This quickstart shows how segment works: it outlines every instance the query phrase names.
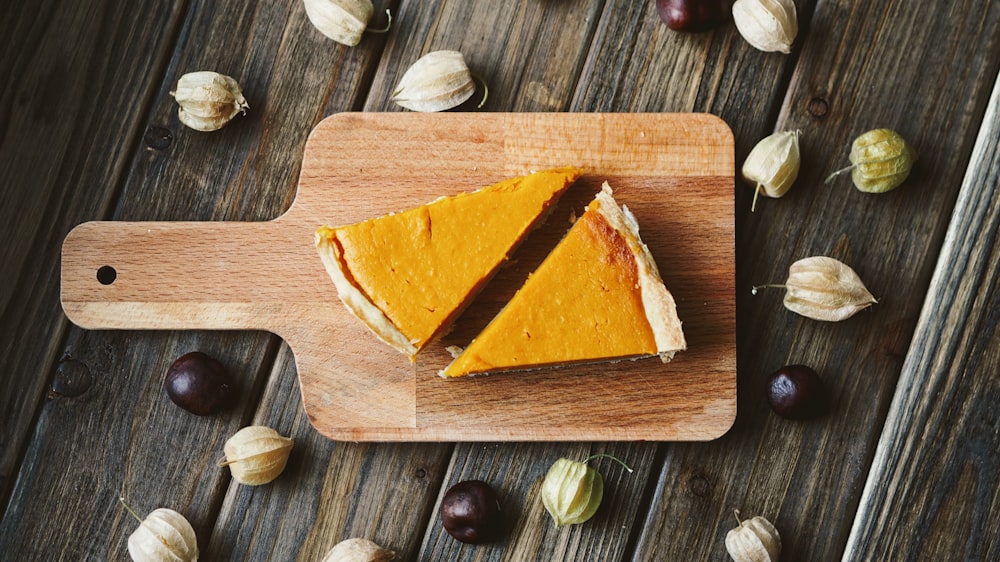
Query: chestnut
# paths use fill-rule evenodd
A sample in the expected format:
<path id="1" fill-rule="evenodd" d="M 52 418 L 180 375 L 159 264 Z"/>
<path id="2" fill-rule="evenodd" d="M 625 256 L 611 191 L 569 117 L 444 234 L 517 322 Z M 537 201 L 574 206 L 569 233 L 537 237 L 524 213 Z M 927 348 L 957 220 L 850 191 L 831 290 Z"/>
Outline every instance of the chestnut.
<path id="1" fill-rule="evenodd" d="M 443 526 L 450 535 L 461 542 L 476 544 L 490 542 L 499 537 L 502 524 L 501 508 L 496 493 L 490 485 L 480 480 L 470 480 L 457 483 L 448 489 L 443 498 L 440 510 Z"/>
<path id="2" fill-rule="evenodd" d="M 200 416 L 215 414 L 234 405 L 237 397 L 237 388 L 235 382 L 221 362 L 203 352 L 195 351 L 183 355 L 175 360 L 168 369 L 164 384 L 166 392 L 172 401 L 183 409 Z"/>
<path id="3" fill-rule="evenodd" d="M 733 0 L 657 0 L 656 5 L 661 20 L 672 30 L 686 32 L 697 32 L 706 31 L 723 24 L 730 18 Z"/>
<path id="4" fill-rule="evenodd" d="M 817 372 L 805 365 L 788 365 L 779 369 L 770 376 L 767 382 L 767 399 L 774 412 L 783 417 L 791 419 L 805 419 L 817 417 L 825 413 L 827 406 L 827 394 L 823 383 Z"/>

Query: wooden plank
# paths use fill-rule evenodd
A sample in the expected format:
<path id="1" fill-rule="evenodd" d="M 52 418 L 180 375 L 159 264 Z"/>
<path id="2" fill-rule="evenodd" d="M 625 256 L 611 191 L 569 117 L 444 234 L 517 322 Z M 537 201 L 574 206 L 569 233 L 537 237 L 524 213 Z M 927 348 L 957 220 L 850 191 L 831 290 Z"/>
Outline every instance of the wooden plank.
<path id="1" fill-rule="evenodd" d="M 994 2 L 956 2 L 943 11 L 936 2 L 887 1 L 862 4 L 819 2 L 811 19 L 802 20 L 806 34 L 775 130 L 802 130 L 802 169 L 794 188 L 781 200 L 761 200 L 755 213 L 749 213 L 750 187 L 737 192 L 737 209 L 747 217 L 738 227 L 739 414 L 733 431 L 712 444 L 671 446 L 638 549 L 640 559 L 677 559 L 693 550 L 703 559 L 725 558 L 724 535 L 735 523 L 731 510 L 768 517 L 782 534 L 783 559 L 837 558 L 843 551 L 875 446 L 911 337 L 961 179 L 1000 58 L 1000 11 Z M 785 280 L 790 262 L 811 255 L 831 255 L 853 266 L 881 302 L 870 310 L 842 323 L 820 323 L 796 316 L 782 307 L 780 290 L 751 297 L 751 285 Z M 827 187 L 822 178 L 844 164 L 852 138 L 873 127 L 895 127 L 922 155 L 910 179 L 893 193 L 874 195 L 857 192 L 846 178 Z M 833 409 L 828 416 L 805 423 L 787 421 L 771 413 L 764 399 L 765 378 L 782 364 L 805 363 L 817 369 L 828 386 Z M 892 529 L 894 538 L 914 536 L 915 529 Z M 756 53 L 750 60 L 771 56 Z"/>
<path id="2" fill-rule="evenodd" d="M 445 480 L 443 489 L 463 479 L 480 478 L 492 483 L 514 512 L 507 515 L 508 534 L 501 544 L 475 548 L 464 546 L 447 536 L 436 519 L 428 532 L 419 559 L 436 560 L 628 560 L 645 519 L 649 495 L 662 464 L 662 449 L 659 443 L 579 444 L 553 443 L 543 447 L 512 444 L 457 446 L 453 462 L 457 468 Z M 784 57 L 748 58 L 752 51 L 729 26 L 711 34 L 684 35 L 670 31 L 658 19 L 654 3 L 606 3 L 596 21 L 594 38 L 568 108 L 577 111 L 709 111 L 721 115 L 736 133 L 737 156 L 748 152 L 753 138 L 770 128 L 769 118 L 778 108 L 783 87 L 781 76 L 789 61 Z M 539 504 L 537 487 L 551 463 L 558 457 L 582 459 L 590 453 L 610 449 L 636 470 L 625 476 L 612 464 L 599 465 L 610 482 L 604 506 L 589 523 L 556 530 Z M 772 103 L 748 104 L 744 92 L 753 92 L 755 97 Z M 664 540 L 693 541 L 697 537 L 674 537 L 669 530 Z M 687 559 L 696 550 L 691 549 L 675 559 Z"/>
<path id="3" fill-rule="evenodd" d="M 0 70 L 6 78 L 0 94 L 0 129 L 5 140 L 0 146 L 0 231 L 4 241 L 0 250 L 0 360 L 5 374 L 0 379 L 0 507 L 5 508 L 37 415 L 51 381 L 65 393 L 86 392 L 86 382 L 65 386 L 71 377 L 84 382 L 89 375 L 71 376 L 75 364 L 60 356 L 66 321 L 59 307 L 57 278 L 60 241 L 76 223 L 105 216 L 111 199 L 122 182 L 125 163 L 143 139 L 142 120 L 180 20 L 180 2 L 161 2 L 148 6 L 104 0 L 86 3 L 75 2 L 29 2 L 7 7 L 0 21 Z"/>
<path id="4" fill-rule="evenodd" d="M 365 537 L 403 555 L 417 551 L 421 535 L 418 531 L 431 516 L 432 501 L 448 468 L 450 444 L 379 444 L 334 442 L 316 432 L 304 411 L 290 347 L 282 345 L 276 362 L 281 370 L 272 373 L 267 382 L 254 424 L 285 428 L 296 441 L 287 467 L 279 479 L 270 485 L 257 487 L 230 484 L 212 535 L 202 558 L 208 560 L 319 560 L 340 540 L 355 537 Z"/>
<path id="5" fill-rule="evenodd" d="M 729 127 L 711 116 L 688 114 L 455 113 L 446 115 L 345 113 L 328 118 L 310 133 L 296 199 L 288 212 L 270 222 L 94 222 L 75 228 L 63 245 L 62 300 L 69 319 L 91 329 L 258 329 L 279 333 L 292 348 L 309 418 L 321 433 L 339 440 L 706 440 L 725 433 L 735 416 L 735 269 L 732 207 L 733 145 Z M 611 181 L 618 201 L 636 213 L 644 237 L 675 295 L 691 349 L 667 365 L 657 359 L 572 367 L 517 376 L 445 381 L 436 375 L 452 360 L 447 344 L 466 346 L 521 285 L 531 269 L 494 278 L 445 340 L 422 351 L 415 364 L 379 340 L 340 303 L 312 243 L 318 226 L 352 224 L 541 169 L 578 165 L 588 172 L 566 194 L 553 214 L 510 259 L 538 265 L 564 233 L 570 216 L 579 216 L 604 181 Z M 117 279 L 104 285 L 94 273 L 102 267 L 116 267 Z M 668 217 L 657 210 L 665 199 L 675 208 Z M 512 408 L 508 405 L 529 394 L 533 398 Z M 476 154 L 476 166 L 469 166 L 469 154 Z"/>
<path id="6" fill-rule="evenodd" d="M 990 560 L 1000 558 L 1000 501 L 996 454 L 1000 449 L 1000 419 L 996 406 L 1000 401 L 996 375 L 1000 370 L 1000 324 L 997 320 L 1000 276 L 1000 82 L 998 78 L 969 165 L 885 425 L 846 548 L 844 559 L 941 559 Z"/>
<path id="7" fill-rule="evenodd" d="M 125 539 L 136 526 L 115 502 L 123 486 L 136 509 L 144 513 L 161 506 L 176 508 L 192 521 L 204 548 L 219 512 L 232 508 L 223 502 L 229 477 L 217 465 L 225 438 L 251 421 L 279 341 L 272 335 L 260 333 L 151 333 L 83 331 L 71 329 L 65 353 L 89 368 L 95 383 L 80 399 L 51 401 L 42 410 L 4 528 L 2 551 L 25 553 L 26 559 L 113 559 L 125 556 Z M 306 135 L 328 108 L 338 111 L 356 108 L 380 51 L 380 36 L 355 49 L 340 48 L 311 28 L 301 4 L 231 2 L 191 2 L 172 61 L 152 77 L 158 84 L 149 121 L 133 116 L 131 120 L 163 131 L 149 148 L 134 155 L 114 220 L 261 220 L 276 217 L 291 203 Z M 162 394 L 162 376 L 176 355 L 198 348 L 217 356 L 237 374 L 243 393 L 237 409 L 220 416 L 199 419 L 180 410 Z M 169 95 L 181 73 L 209 68 L 233 76 L 241 83 L 252 109 L 216 133 L 202 133 L 181 127 L 176 116 L 177 106 Z M 113 25 L 124 36 L 146 27 L 151 5 L 129 2 L 128 14 L 134 5 L 137 20 Z M 130 92 L 129 73 L 98 81 L 102 90 Z M 102 164 L 118 145 L 94 146 L 88 157 Z M 96 115 L 112 115 L 124 103 L 112 96 Z M 100 60 L 112 66 L 115 56 L 105 53 Z M 123 6 L 108 6 L 109 13 Z"/>
<path id="8" fill-rule="evenodd" d="M 366 111 L 401 111 L 400 107 L 390 101 L 396 85 L 409 65 L 428 52 L 445 49 L 462 51 L 472 73 L 488 83 L 489 94 L 484 111 L 565 111 L 588 50 L 592 34 L 604 2 L 591 0 L 570 6 L 562 2 L 502 2 L 490 3 L 443 0 L 438 2 L 403 1 L 397 19 L 398 27 L 391 38 L 365 104 Z M 473 100 L 459 109 L 473 110 L 481 98 L 474 95 Z"/>
<path id="9" fill-rule="evenodd" d="M 252 488 L 231 483 L 221 504 L 206 550 L 206 559 L 284 560 L 317 560 L 338 541 L 355 535 L 373 539 L 408 558 L 419 548 L 419 535 L 412 530 L 422 528 L 446 467 L 451 446 L 435 444 L 342 444 L 320 437 L 302 417 L 299 381 L 290 349 L 282 345 L 252 421 L 280 428 L 298 439 L 297 461 L 274 487 Z M 296 191 L 291 189 L 302 158 L 306 134 L 324 115 L 357 109 L 366 94 L 385 39 L 394 36 L 367 35 L 359 46 L 350 49 L 336 45 L 311 28 L 300 3 L 294 3 L 288 15 L 272 19 L 272 25 L 285 26 L 286 49 L 275 65 L 274 85 L 266 91 L 274 98 L 275 126 L 257 126 L 263 170 L 281 177 L 265 183 L 270 189 L 258 194 L 259 185 L 240 183 L 225 191 L 227 198 L 258 203 L 264 198 L 281 204 L 268 203 L 263 211 L 249 218 L 257 220 L 274 218 L 290 206 Z M 241 167 L 256 168 L 256 154 L 248 154 L 245 160 L 233 157 L 230 183 L 237 180 Z M 397 27 L 401 23 L 394 2 L 376 2 L 376 15 L 392 5 Z M 204 26 L 214 27 L 221 18 L 218 14 L 203 16 Z M 275 40 L 262 37 L 253 43 L 263 49 Z M 134 216 L 133 220 L 149 220 L 156 217 Z M 377 15 L 372 26 L 381 27 L 382 22 Z M 302 112 L 299 117 L 280 116 Z M 304 75 L 308 80 L 304 86 L 300 80 Z"/>
<path id="10" fill-rule="evenodd" d="M 398 14 L 399 28 L 390 37 L 382 66 L 377 74 L 365 108 L 371 111 L 397 110 L 389 99 L 396 82 L 408 65 L 422 54 L 435 49 L 458 48 L 464 53 L 473 71 L 490 82 L 490 99 L 485 107 L 490 110 L 505 111 L 555 110 L 566 107 L 575 82 L 574 77 L 587 52 L 590 36 L 598 19 L 602 3 L 596 1 L 583 4 L 539 3 L 404 2 Z M 472 547 L 455 541 L 440 528 L 436 504 L 430 521 L 421 523 L 432 525 L 420 549 L 403 553 L 402 559 L 472 560 L 481 558 L 488 547 Z M 469 462 L 469 468 L 448 478 L 448 485 L 463 477 L 481 477 L 490 467 L 477 465 L 471 451 L 498 450 L 497 471 L 510 463 L 512 471 L 528 469 L 534 474 L 543 469 L 544 461 L 517 462 L 513 445 L 494 446 L 483 444 L 457 454 L 453 463 Z M 513 502 L 505 513 L 516 518 L 520 493 L 507 491 L 501 483 L 489 477 L 506 501 Z M 391 527 L 382 526 L 381 532 L 401 537 L 396 542 L 404 542 L 415 527 L 396 524 Z M 513 553 L 527 560 L 539 543 L 535 540 Z M 532 520 L 542 520 L 537 504 L 531 503 Z M 491 549 L 491 559 L 498 559 L 505 547 Z M 566 46 L 557 51 L 551 48 L 553 42 Z M 380 508 L 360 505 L 362 512 Z M 520 533 L 531 533 L 533 528 L 525 527 Z M 517 84 L 535 85 L 518 90 Z M 534 449 L 545 449 L 544 445 L 535 445 Z"/>
<path id="11" fill-rule="evenodd" d="M 71 330 L 68 351 L 96 374 L 99 391 L 43 410 L 16 495 L 17 518 L 5 519 L 0 542 L 31 559 L 105 559 L 124 555 L 123 542 L 133 525 L 114 504 L 123 472 L 129 494 L 142 512 L 167 503 L 189 514 L 214 559 L 236 550 L 247 559 L 287 559 L 297 546 L 301 559 L 313 559 L 338 537 L 372 535 L 412 560 L 425 551 L 456 559 L 590 559 L 624 559 L 644 524 L 635 559 L 724 558 L 721 543 L 734 506 L 776 518 L 786 542 L 785 560 L 839 555 L 884 415 L 946 224 L 925 205 L 950 208 L 976 123 L 997 70 L 996 8 L 981 2 L 957 2 L 945 12 L 927 2 L 908 3 L 884 1 L 845 15 L 841 3 L 824 3 L 805 29 L 822 30 L 807 38 L 802 61 L 777 127 L 809 125 L 803 144 L 807 180 L 786 197 L 749 214 L 750 188 L 737 192 L 742 286 L 783 278 L 788 261 L 803 251 L 832 250 L 840 257 L 862 257 L 859 269 L 874 291 L 902 281 L 877 309 L 843 325 L 819 327 L 785 313 L 776 294 L 768 300 L 741 295 L 740 420 L 721 442 L 694 445 L 618 444 L 613 451 L 637 465 L 639 477 L 606 470 L 615 490 L 593 524 L 552 532 L 531 488 L 556 455 L 580 458 L 601 445 L 474 445 L 458 447 L 452 473 L 441 475 L 448 450 L 426 445 L 337 446 L 316 439 L 296 413 L 288 350 L 280 351 L 277 370 L 269 370 L 276 340 L 261 334 L 111 334 Z M 574 103 L 559 95 L 526 98 L 529 88 L 510 90 L 507 102 L 532 108 L 708 109 L 723 116 L 736 129 L 738 162 L 756 139 L 770 131 L 780 96 L 782 70 L 795 59 L 756 53 L 742 44 L 731 27 L 712 35 L 680 36 L 660 28 L 651 5 L 614 9 L 585 22 L 586 35 L 559 35 L 559 20 L 523 32 L 542 43 L 556 36 L 574 52 L 566 68 L 578 69 L 597 21 L 603 30 Z M 328 56 L 302 73 L 324 90 L 320 97 L 269 109 L 286 117 L 251 126 L 235 123 L 208 142 L 178 150 L 180 159 L 154 152 L 138 158 L 116 219 L 272 219 L 290 202 L 297 156 L 273 148 L 305 141 L 291 132 L 276 132 L 311 106 L 315 123 L 323 113 L 358 106 L 373 65 L 360 55 L 354 68 L 363 76 L 351 105 L 340 89 L 351 71 L 331 77 Z M 303 52 L 317 52 L 302 35 L 309 30 L 299 7 L 286 17 L 233 5 L 210 17 L 199 4 L 187 56 L 196 59 L 246 45 L 247 72 L 267 82 L 272 45 L 284 45 L 287 77 Z M 903 118 L 923 155 L 914 180 L 895 193 L 867 199 L 842 182 L 842 191 L 815 189 L 823 175 L 844 159 L 849 140 L 879 116 Z M 190 347 L 205 347 L 239 369 L 252 397 L 224 419 L 179 421 L 160 393 L 158 377 L 167 360 Z M 306 486 L 283 480 L 268 488 L 233 487 L 223 499 L 226 481 L 211 457 L 229 431 L 252 420 L 270 423 L 296 435 L 304 446 L 288 474 L 310 481 Z M 511 509 L 507 542 L 488 548 L 464 547 L 444 535 L 430 506 L 437 488 L 467 477 L 483 477 L 497 484 Z M 791 424 L 771 417 L 758 394 L 768 371 L 788 360 L 817 362 L 835 389 L 835 414 L 811 424 Z M 498 33 L 517 38 L 506 18 L 484 18 L 489 27 L 476 24 L 483 8 L 453 4 L 412 3 L 424 23 L 398 35 L 415 44 L 447 37 L 487 45 Z M 943 522 L 965 521 L 969 514 L 944 503 L 930 526 L 928 552 L 944 544 Z M 901 85 L 923 83 L 910 66 L 945 77 L 901 102 Z M 155 98 L 161 123 L 173 120 L 166 80 Z M 545 66 L 552 52 L 539 52 L 534 62 L 516 60 L 497 74 Z M 430 468 L 426 482 L 406 478 L 414 466 L 399 464 L 417 456 Z M 660 469 L 651 516 L 643 522 L 647 486 Z M 379 485 L 386 484 L 413 509 L 389 507 Z M 567 10 L 565 2 L 526 7 L 500 6 L 488 10 Z M 832 210 L 816 238 L 802 217 L 819 217 Z M 300 517 L 276 518 L 288 505 L 307 505 Z M 260 412 L 250 416 L 265 379 L 281 388 L 266 388 Z M 388 107 L 386 89 L 369 97 L 370 108 Z M 967 473 L 956 477 L 957 498 L 974 484 Z M 883 231 L 896 236 L 893 245 L 869 244 Z M 642 38 L 656 37 L 673 48 L 654 51 Z M 287 169 L 270 175 L 263 164 L 272 157 Z M 833 46 L 845 21 L 851 45 Z M 449 27 L 442 6 L 467 26 Z M 907 53 L 927 58 L 927 66 L 900 58 Z M 427 524 L 423 547 L 412 538 Z M 603 66 L 600 62 L 633 60 L 633 65 Z M 313 482 L 326 462 L 319 491 Z M 285 90 L 270 101 L 293 99 Z M 884 79 L 903 68 L 900 81 Z M 352 483 L 347 497 L 340 479 Z M 292 82 L 274 78 L 277 89 Z M 619 72 L 639 81 L 616 79 Z"/>
<path id="12" fill-rule="evenodd" d="M 466 480 L 484 480 L 496 491 L 503 516 L 503 537 L 496 542 L 483 545 L 466 545 L 458 542 L 445 532 L 437 513 L 440 508 L 440 496 L 424 540 L 420 560 L 469 560 L 492 561 L 551 560 L 622 560 L 630 547 L 631 529 L 641 523 L 651 468 L 658 464 L 655 447 L 636 447 L 630 443 L 575 443 L 554 442 L 525 444 L 457 444 L 442 492 L 455 483 Z M 633 469 L 632 473 L 610 458 L 595 458 L 587 463 L 603 476 L 604 500 L 592 519 L 584 524 L 558 527 L 542 504 L 541 495 L 542 482 L 550 466 L 560 458 L 582 461 L 593 455 L 612 455 Z"/>
<path id="13" fill-rule="evenodd" d="M 225 341 L 191 333 L 182 338 L 166 338 L 157 332 L 120 334 L 111 342 L 105 332 L 71 330 L 67 353 L 91 371 L 94 379 L 90 389 L 80 397 L 50 401 L 43 409 L 20 474 L 2 530 L 3 552 L 16 552 L 25 560 L 103 560 L 127 558 L 126 539 L 138 525 L 117 501 L 123 492 L 130 504 L 143 516 L 158 507 L 170 507 L 185 515 L 195 528 L 201 545 L 206 544 L 229 475 L 218 466 L 225 440 L 246 422 L 243 418 L 259 397 L 259 388 L 254 388 L 262 374 L 253 371 L 253 365 L 274 356 L 274 349 L 257 344 L 263 338 L 257 333 L 232 334 Z M 197 348 L 217 358 L 234 374 L 241 391 L 237 407 L 221 415 L 203 419 L 181 410 L 168 399 L 161 385 L 170 359 Z"/>
<path id="14" fill-rule="evenodd" d="M 387 100 L 395 83 L 408 64 L 428 49 L 462 47 L 474 71 L 487 77 L 491 84 L 491 100 L 487 108 L 499 110 L 555 109 L 550 100 L 533 106 L 499 104 L 497 90 L 505 84 L 504 74 L 529 66 L 535 71 L 524 78 L 555 89 L 548 76 L 560 77 L 563 63 L 582 60 L 587 46 L 581 40 L 592 28 L 597 2 L 582 6 L 531 3 L 518 6 L 509 3 L 423 2 L 404 2 L 395 14 L 396 27 L 389 35 L 389 42 L 365 108 L 370 111 L 399 109 Z M 420 530 L 438 518 L 436 510 L 424 511 L 424 506 L 433 504 L 442 473 L 427 469 L 425 477 L 433 479 L 434 486 L 423 491 L 425 485 L 398 478 L 400 468 L 391 462 L 344 466 L 340 476 L 349 478 L 363 470 L 368 481 L 390 486 L 407 507 L 394 500 L 392 506 L 337 495 L 315 515 L 316 525 L 331 541 L 353 535 L 373 538 L 397 551 L 403 560 L 421 559 L 421 545 L 409 546 Z M 414 446 L 411 454 L 430 467 L 446 465 L 451 451 L 433 443 Z M 532 42 L 550 41 L 557 37 L 569 45 L 564 58 L 550 57 L 543 51 L 530 57 Z M 478 60 L 510 49 L 523 59 L 518 64 L 485 66 Z M 268 541 L 260 541 L 246 558 L 285 560 L 281 552 L 270 549 Z M 461 42 L 479 36 L 484 39 L 472 49 L 463 48 Z M 397 451 L 397 445 L 368 445 L 371 451 Z M 498 30 L 507 37 L 502 50 L 490 34 Z M 313 492 L 303 487 L 303 495 L 293 495 L 290 501 L 307 501 Z M 299 551 L 319 552 L 321 542 L 317 541 Z M 564 34 L 555 32 L 563 21 L 572 22 Z M 309 525 L 310 517 L 289 524 L 293 527 Z M 330 490 L 337 482 L 329 478 L 324 483 L 324 490 Z M 449 537 L 451 551 L 462 546 Z M 249 519 L 244 525 L 253 530 L 255 520 Z M 515 17 L 516 10 L 525 10 L 522 15 Z M 482 30 L 480 36 L 468 29 Z M 421 500 L 414 493 L 426 493 Z M 475 549 L 466 549 L 473 556 Z"/>

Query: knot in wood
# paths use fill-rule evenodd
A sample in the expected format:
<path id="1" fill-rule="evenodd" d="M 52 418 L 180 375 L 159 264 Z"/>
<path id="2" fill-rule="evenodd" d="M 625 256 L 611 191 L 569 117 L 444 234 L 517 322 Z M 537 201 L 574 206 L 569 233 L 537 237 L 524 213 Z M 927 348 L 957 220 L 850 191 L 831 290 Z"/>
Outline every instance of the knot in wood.
<path id="1" fill-rule="evenodd" d="M 72 359 L 65 359 L 57 365 L 51 388 L 50 398 L 60 397 L 76 397 L 81 395 L 89 389 L 93 381 L 93 376 L 88 366 L 83 362 Z"/>
<path id="2" fill-rule="evenodd" d="M 807 105 L 807 110 L 810 115 L 815 118 L 820 119 L 824 118 L 828 113 L 830 108 L 829 106 L 829 102 L 823 95 L 817 95 L 810 99 Z"/>
<path id="3" fill-rule="evenodd" d="M 148 150 L 159 151 L 166 150 L 171 145 L 173 136 L 171 131 L 163 127 L 151 126 L 145 131 L 143 139 Z"/>
<path id="4" fill-rule="evenodd" d="M 689 491 L 694 495 L 701 498 L 707 497 L 711 494 L 712 488 L 711 483 L 705 474 L 700 472 L 693 475 L 688 479 L 687 486 Z"/>

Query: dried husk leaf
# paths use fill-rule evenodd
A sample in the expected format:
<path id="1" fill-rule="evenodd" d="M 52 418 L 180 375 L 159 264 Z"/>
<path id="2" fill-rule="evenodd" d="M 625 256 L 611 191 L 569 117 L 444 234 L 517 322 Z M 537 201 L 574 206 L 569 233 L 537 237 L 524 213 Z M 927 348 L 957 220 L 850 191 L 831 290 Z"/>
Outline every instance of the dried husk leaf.
<path id="1" fill-rule="evenodd" d="M 759 515 L 750 519 L 742 521 L 738 527 L 729 531 L 726 536 L 725 543 L 728 552 L 735 562 L 777 562 L 781 549 L 781 541 L 777 529 L 767 520 Z"/>
<path id="2" fill-rule="evenodd" d="M 877 301 L 867 289 L 855 271 L 845 264 L 835 259 L 823 256 L 815 256 L 796 261 L 789 267 L 789 276 L 785 284 L 786 292 L 783 303 L 789 310 L 810 318 L 823 321 L 841 321 L 866 308 Z"/>
<path id="3" fill-rule="evenodd" d="M 771 198 L 780 198 L 788 191 L 797 178 L 800 168 L 799 131 L 786 131 L 772 134 L 758 142 L 747 157 L 742 168 L 742 177 L 755 186 L 754 209 L 756 204 L 757 194 L 762 193 Z"/>
<path id="4" fill-rule="evenodd" d="M 371 0 L 303 0 L 307 16 L 311 23 L 322 33 L 329 38 L 341 44 L 348 46 L 356 46 L 360 41 L 374 13 L 374 7 Z"/>
<path id="5" fill-rule="evenodd" d="M 284 469 L 294 443 L 292 439 L 283 436 L 273 429 L 265 426 L 249 426 L 240 430 L 229 439 L 224 446 L 226 459 L 220 466 L 229 466 L 234 479 L 243 484 L 250 485 L 261 485 L 273 481 Z"/>
<path id="6" fill-rule="evenodd" d="M 180 122 L 193 129 L 207 132 L 220 129 L 239 113 L 245 113 L 249 106 L 238 83 L 231 77 L 211 71 L 198 71 L 182 75 L 178 81 L 177 87 L 171 94 L 179 105 L 178 115 Z"/>
<path id="7" fill-rule="evenodd" d="M 583 523 L 594 516 L 603 498 L 603 478 L 598 472 L 584 463 L 560 457 L 550 468 L 543 482 L 541 494 L 543 505 L 552 517 L 557 526 Z"/>
<path id="8" fill-rule="evenodd" d="M 420 112 L 435 112 L 447 110 L 462 104 L 474 94 L 476 87 L 463 55 L 459 51 L 443 50 L 428 53 L 419 59 L 405 72 L 393 94 L 393 101 L 405 108 Z"/>
<path id="9" fill-rule="evenodd" d="M 196 562 L 199 554 L 196 534 L 192 526 L 184 516 L 174 510 L 160 507 L 149 514 L 129 537 L 127 543 L 129 554 L 135 562 Z"/>
<path id="10" fill-rule="evenodd" d="M 364 538 L 351 538 L 340 542 L 328 552 L 321 562 L 389 562 L 395 558 L 395 552 L 383 548 L 374 542 Z"/>
<path id="11" fill-rule="evenodd" d="M 780 52 L 788 54 L 797 35 L 798 29 L 796 8 L 793 0 L 736 0 L 732 7 L 734 22 L 739 32 L 747 42 L 759 50 L 767 52 Z"/>

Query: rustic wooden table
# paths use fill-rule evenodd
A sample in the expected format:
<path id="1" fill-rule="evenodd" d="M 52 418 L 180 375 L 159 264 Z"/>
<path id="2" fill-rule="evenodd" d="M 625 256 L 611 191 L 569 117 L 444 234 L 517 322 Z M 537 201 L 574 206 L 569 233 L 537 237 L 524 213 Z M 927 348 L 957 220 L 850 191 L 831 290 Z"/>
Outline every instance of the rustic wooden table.
<path id="1" fill-rule="evenodd" d="M 735 524 L 733 510 L 767 516 L 781 531 L 785 560 L 1000 560 L 1000 274 L 1000 4 L 994 0 L 797 0 L 801 30 L 791 55 L 766 54 L 749 47 L 731 23 L 709 33 L 671 32 L 659 21 L 653 1 L 376 1 L 376 13 L 392 9 L 393 29 L 349 49 L 326 39 L 307 21 L 302 2 L 57 0 L 9 4 L 0 18 L 2 88 L 0 92 L 0 221 L 4 242 L 0 259 L 0 556 L 4 560 L 123 560 L 135 523 L 117 501 L 123 489 L 138 512 L 170 506 L 193 522 L 204 560 L 318 560 L 339 539 L 362 535 L 393 549 L 405 560 L 725 560 L 724 533 Z M 485 112 L 708 112 L 723 118 L 734 132 L 738 165 L 759 139 L 776 130 L 801 130 L 803 170 L 793 190 L 781 200 L 765 199 L 751 214 L 752 189 L 737 180 L 738 416 L 732 429 L 715 442 L 511 443 L 342 443 L 320 437 L 303 412 L 292 353 L 276 335 L 253 332 L 87 331 L 68 324 L 59 303 L 60 243 L 72 227 L 89 220 L 266 220 L 278 216 L 294 198 L 306 135 L 323 117 L 342 111 L 399 111 L 389 97 L 404 68 L 426 51 L 459 49 L 491 89 Z M 783 279 L 792 260 L 826 254 L 852 264 L 880 301 L 872 309 L 836 325 L 811 321 L 784 310 L 778 291 L 751 297 L 752 284 Z M 846 179 L 824 186 L 824 175 L 842 166 L 853 137 L 876 126 L 897 129 L 921 153 L 911 178 L 899 189 L 881 196 L 859 193 Z M 558 457 L 580 458 L 606 452 L 630 463 L 633 473 L 602 462 L 607 497 L 594 520 L 557 529 L 538 500 L 541 477 Z M 163 395 L 162 376 L 173 358 L 196 348 L 215 355 L 237 373 L 244 390 L 236 410 L 204 419 L 182 412 Z M 170 92 L 181 73 L 212 68 L 242 83 L 251 111 L 215 134 L 197 133 L 180 125 Z M 500 492 L 506 524 L 503 540 L 484 546 L 463 545 L 444 533 L 436 510 L 443 489 L 466 478 L 487 480 Z M 270 425 L 297 439 L 289 468 L 276 482 L 255 488 L 237 485 L 217 465 L 225 439 L 248 423 Z M 831 390 L 832 412 L 817 420 L 796 423 L 773 415 L 762 396 L 767 375 L 788 362 L 816 367 Z"/>

